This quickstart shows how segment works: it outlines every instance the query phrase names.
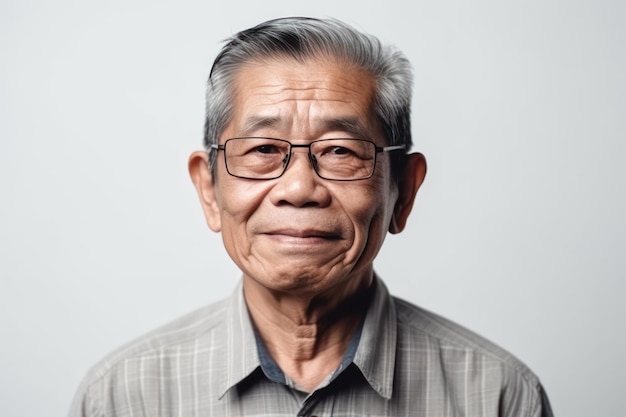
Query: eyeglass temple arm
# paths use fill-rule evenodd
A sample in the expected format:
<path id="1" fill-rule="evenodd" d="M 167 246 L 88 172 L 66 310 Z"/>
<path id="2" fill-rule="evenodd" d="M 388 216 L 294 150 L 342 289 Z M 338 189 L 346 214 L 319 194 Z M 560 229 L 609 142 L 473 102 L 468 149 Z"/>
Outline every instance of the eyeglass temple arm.
<path id="1" fill-rule="evenodd" d="M 376 150 L 376 152 L 387 152 L 397 150 L 405 149 L 406 147 L 406 145 L 392 145 L 394 146 L 378 147 L 377 145 Z"/>

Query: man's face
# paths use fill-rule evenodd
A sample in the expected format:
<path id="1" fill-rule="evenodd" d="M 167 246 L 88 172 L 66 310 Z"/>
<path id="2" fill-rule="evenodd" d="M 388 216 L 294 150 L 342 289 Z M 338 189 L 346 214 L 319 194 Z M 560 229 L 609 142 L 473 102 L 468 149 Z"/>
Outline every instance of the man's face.
<path id="1" fill-rule="evenodd" d="M 351 292 L 360 286 L 369 285 L 373 271 L 372 263 L 389 229 L 398 195 L 398 187 L 391 181 L 388 155 L 380 154 L 374 174 L 370 179 L 344 182 L 321 179 L 312 168 L 305 148 L 295 148 L 287 170 L 280 178 L 269 180 L 251 180 L 232 177 L 226 172 L 222 150 L 218 156 L 215 177 L 210 185 L 205 178 L 199 190 L 209 225 L 215 231 L 220 231 L 228 253 L 244 273 L 244 279 L 276 291 L 305 296 L 333 291 Z M 220 139 L 222 145 L 228 138 L 256 136 L 284 139 L 296 144 L 307 144 L 314 140 L 328 138 L 365 137 L 380 146 L 387 145 L 373 112 L 374 80 L 364 72 L 335 64 L 328 60 L 309 60 L 304 63 L 277 59 L 258 63 L 250 63 L 239 70 L 235 81 L 234 112 Z"/>

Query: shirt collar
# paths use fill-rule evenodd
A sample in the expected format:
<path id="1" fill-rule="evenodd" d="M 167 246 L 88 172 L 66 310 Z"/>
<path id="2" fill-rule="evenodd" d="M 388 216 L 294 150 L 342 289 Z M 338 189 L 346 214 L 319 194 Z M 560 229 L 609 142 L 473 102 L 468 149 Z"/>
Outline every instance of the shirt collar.
<path id="1" fill-rule="evenodd" d="M 396 352 L 397 325 L 395 309 L 386 287 L 382 281 L 375 274 L 374 279 L 375 291 L 365 318 L 353 361 L 373 389 L 384 398 L 390 399 L 392 395 Z M 247 377 L 261 366 L 257 351 L 257 346 L 254 332 L 244 298 L 242 282 L 240 280 L 228 302 L 222 355 L 226 358 L 222 371 L 219 388 L 219 398 L 223 397 L 227 391 Z"/>
<path id="2" fill-rule="evenodd" d="M 236 287 L 233 293 L 227 302 L 227 308 L 225 324 L 225 332 L 222 346 L 223 350 L 221 353 L 225 359 L 224 366 L 220 368 L 222 372 L 219 385 L 219 398 L 222 398 L 228 390 L 250 375 L 260 364 L 257 352 L 254 333 L 244 298 L 242 281 L 240 281 Z"/>
<path id="3" fill-rule="evenodd" d="M 375 293 L 365 318 L 361 338 L 355 357 L 354 362 L 370 385 L 378 394 L 387 399 L 391 399 L 392 395 L 396 354 L 397 332 L 397 324 L 395 307 L 386 287 L 380 278 L 374 275 Z"/>

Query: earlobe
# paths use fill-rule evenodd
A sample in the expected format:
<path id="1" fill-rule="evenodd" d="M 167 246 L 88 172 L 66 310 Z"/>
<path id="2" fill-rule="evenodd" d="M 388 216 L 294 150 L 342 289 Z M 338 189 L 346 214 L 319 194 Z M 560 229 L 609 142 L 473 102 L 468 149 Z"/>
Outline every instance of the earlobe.
<path id="1" fill-rule="evenodd" d="M 189 173 L 192 181 L 196 189 L 206 220 L 207 224 L 212 231 L 217 232 L 221 232 L 221 225 L 220 206 L 216 194 L 215 184 L 208 166 L 208 155 L 202 151 L 196 151 L 190 156 L 188 164 Z"/>
<path id="2" fill-rule="evenodd" d="M 399 193 L 397 201 L 394 208 L 394 212 L 389 227 L 389 232 L 393 234 L 399 233 L 405 228 L 408 217 L 411 212 L 416 195 L 426 175 L 427 167 L 425 157 L 419 153 L 408 154 L 404 175 L 400 178 L 398 186 Z"/>

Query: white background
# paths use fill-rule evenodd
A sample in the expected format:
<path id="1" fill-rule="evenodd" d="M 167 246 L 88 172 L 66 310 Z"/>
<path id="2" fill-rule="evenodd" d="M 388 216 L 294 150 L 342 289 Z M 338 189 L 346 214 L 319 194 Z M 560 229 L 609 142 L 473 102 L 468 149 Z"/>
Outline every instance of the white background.
<path id="1" fill-rule="evenodd" d="M 201 146 L 204 83 L 222 39 L 266 19 L 286 15 L 335 16 L 404 49 L 415 67 L 414 127 L 415 147 L 427 155 L 430 170 L 405 233 L 389 237 L 376 266 L 393 293 L 466 325 L 513 352 L 541 377 L 559 417 L 622 416 L 626 343 L 625 307 L 626 233 L 626 81 L 626 3 L 618 0 L 466 1 L 314 1 L 296 7 L 293 1 L 30 1 L 2 0 L 0 7 L 0 416 L 63 416 L 81 378 L 92 364 L 117 346 L 169 320 L 230 293 L 239 275 L 222 248 L 220 238 L 207 229 L 186 171 L 187 155 Z"/>

